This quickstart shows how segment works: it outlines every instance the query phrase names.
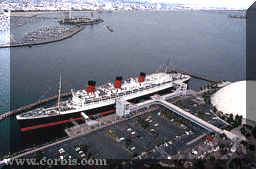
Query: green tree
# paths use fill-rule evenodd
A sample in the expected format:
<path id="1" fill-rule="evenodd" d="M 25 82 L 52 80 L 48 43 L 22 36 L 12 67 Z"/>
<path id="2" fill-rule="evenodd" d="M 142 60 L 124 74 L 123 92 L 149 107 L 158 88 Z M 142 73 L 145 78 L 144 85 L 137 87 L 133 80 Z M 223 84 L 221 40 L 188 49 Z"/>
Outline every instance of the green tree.
<path id="1" fill-rule="evenodd" d="M 251 144 L 249 146 L 249 150 L 251 151 L 255 151 L 255 145 Z"/>
<path id="2" fill-rule="evenodd" d="M 235 120 L 239 120 L 239 115 L 237 114 L 236 113 Z"/>
<path id="3" fill-rule="evenodd" d="M 196 169 L 204 169 L 205 167 L 204 162 L 201 160 L 197 160 L 196 162 L 195 160 L 194 167 Z"/>
<path id="4" fill-rule="evenodd" d="M 252 130 L 252 132 L 251 132 L 254 138 L 256 139 L 256 125 Z"/>

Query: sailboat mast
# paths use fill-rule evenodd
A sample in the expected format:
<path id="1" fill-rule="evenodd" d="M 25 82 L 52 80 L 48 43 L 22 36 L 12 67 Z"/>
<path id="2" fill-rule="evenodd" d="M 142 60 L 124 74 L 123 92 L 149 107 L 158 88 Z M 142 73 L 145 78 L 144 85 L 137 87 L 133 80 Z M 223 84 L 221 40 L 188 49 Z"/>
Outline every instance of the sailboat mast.
<path id="1" fill-rule="evenodd" d="M 60 76 L 59 86 L 58 93 L 58 100 L 57 105 L 59 111 L 60 106 L 60 102 L 61 88 L 61 73 Z"/>
<path id="2" fill-rule="evenodd" d="M 69 19 L 72 19 L 71 13 L 72 9 L 72 5 L 70 3 L 69 6 L 70 4 L 69 9 Z"/>

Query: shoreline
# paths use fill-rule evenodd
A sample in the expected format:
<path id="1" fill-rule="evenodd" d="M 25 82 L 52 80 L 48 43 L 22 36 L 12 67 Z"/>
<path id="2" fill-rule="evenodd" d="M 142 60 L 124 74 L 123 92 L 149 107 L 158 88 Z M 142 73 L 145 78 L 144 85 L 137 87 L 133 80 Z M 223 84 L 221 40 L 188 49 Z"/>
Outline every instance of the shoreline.
<path id="1" fill-rule="evenodd" d="M 246 12 L 246 10 L 238 9 L 229 9 L 231 10 L 225 9 L 164 9 L 160 10 L 148 9 L 138 9 L 128 10 L 122 9 L 118 9 L 116 10 L 110 10 L 111 12 L 120 11 L 150 11 L 154 12 L 161 11 L 195 11 L 218 12 Z M 15 10 L 11 11 L 11 16 L 23 16 L 18 14 L 20 14 L 25 13 L 23 14 L 28 14 L 28 13 L 32 15 L 34 14 L 35 15 L 45 13 L 52 13 L 61 12 L 72 11 L 77 12 L 81 11 L 82 12 L 96 12 L 99 10 L 83 9 L 81 10 L 77 9 L 74 9 L 70 10 L 25 10 L 27 11 L 21 10 Z M 102 9 L 101 12 L 109 12 L 109 10 L 106 10 Z"/>
<path id="2" fill-rule="evenodd" d="M 42 14 L 46 14 L 47 12 L 47 14 L 51 13 L 62 12 L 71 11 L 69 10 L 31 10 L 23 11 L 17 10 L 15 11 L 16 10 L 10 12 L 10 16 L 24 16 L 31 17 L 36 16 Z M 97 10 L 70 10 L 73 11 L 82 11 L 86 12 L 95 11 Z"/>

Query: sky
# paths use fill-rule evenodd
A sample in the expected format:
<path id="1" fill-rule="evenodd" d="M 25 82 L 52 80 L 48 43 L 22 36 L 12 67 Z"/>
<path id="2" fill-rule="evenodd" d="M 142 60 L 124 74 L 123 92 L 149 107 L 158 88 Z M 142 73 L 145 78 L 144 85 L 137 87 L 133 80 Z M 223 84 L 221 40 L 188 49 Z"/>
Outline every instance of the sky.
<path id="1" fill-rule="evenodd" d="M 232 9 L 245 10 L 249 8 L 255 1 L 256 0 L 126 0 L 127 2 L 130 1 L 143 2 L 162 3 L 177 4 L 194 9 Z M 12 0 L 12 1 L 16 2 L 15 1 L 19 2 L 20 1 L 32 1 L 30 0 Z M 70 2 L 77 1 L 81 1 L 79 0 L 64 0 Z M 99 1 L 97 0 L 81 0 L 85 2 L 88 1 Z M 109 0 L 111 1 L 120 1 L 118 0 Z M 3 1 L 3 0 L 0 0 L 0 4 Z M 102 0 L 103 3 L 105 0 Z"/>
<path id="2" fill-rule="evenodd" d="M 232 9 L 230 8 L 237 9 L 247 9 L 256 1 L 254 0 L 148 0 L 146 1 L 157 2 L 174 3 L 183 4 L 183 5 L 192 7 L 197 8 L 227 8 Z"/>

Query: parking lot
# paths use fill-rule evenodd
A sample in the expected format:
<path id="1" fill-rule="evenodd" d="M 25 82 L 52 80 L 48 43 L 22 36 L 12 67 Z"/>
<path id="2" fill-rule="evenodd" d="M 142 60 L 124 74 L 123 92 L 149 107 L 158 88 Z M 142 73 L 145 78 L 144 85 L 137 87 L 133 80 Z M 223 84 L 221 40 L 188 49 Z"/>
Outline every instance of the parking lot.
<path id="1" fill-rule="evenodd" d="M 61 159 L 66 158 L 74 158 L 78 159 L 87 158 L 121 159 L 140 158 L 166 158 L 171 155 L 175 155 L 179 151 L 187 147 L 186 143 L 207 132 L 207 131 L 163 107 L 159 107 L 158 111 L 149 112 L 142 115 L 98 130 L 89 134 L 66 142 L 43 150 L 40 154 L 48 158 L 55 158 L 57 157 Z M 38 156 L 38 153 L 31 155 L 34 156 Z M 168 113 L 168 117 L 164 115 Z"/>
<path id="2" fill-rule="evenodd" d="M 183 109 L 188 112 L 189 112 L 198 117 L 216 126 L 216 127 L 224 129 L 224 128 L 228 127 L 227 123 L 225 123 L 218 118 L 216 116 L 213 111 L 213 107 L 211 105 L 203 103 L 202 100 L 193 96 L 187 98 L 178 100 L 179 101 L 168 100 L 168 102 L 173 102 L 171 103 Z"/>

